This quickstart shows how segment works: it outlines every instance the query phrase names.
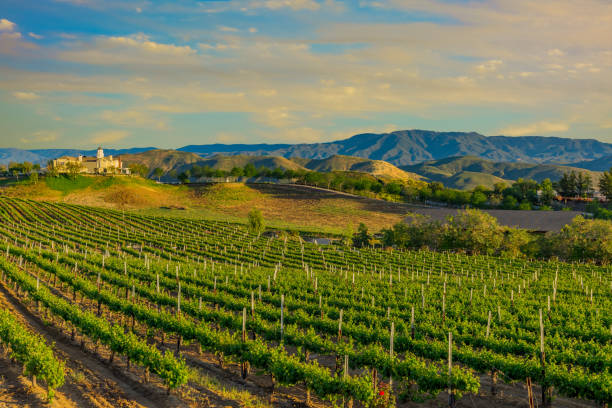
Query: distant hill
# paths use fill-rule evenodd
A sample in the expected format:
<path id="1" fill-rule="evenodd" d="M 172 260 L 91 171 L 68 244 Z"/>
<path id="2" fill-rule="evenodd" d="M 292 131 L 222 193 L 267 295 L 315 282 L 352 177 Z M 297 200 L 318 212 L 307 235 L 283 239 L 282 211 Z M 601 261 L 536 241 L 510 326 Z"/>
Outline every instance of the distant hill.
<path id="1" fill-rule="evenodd" d="M 125 166 L 128 167 L 132 164 L 136 163 L 146 165 L 149 169 L 149 175 L 152 174 L 153 170 L 158 167 L 163 169 L 166 172 L 183 165 L 196 163 L 201 160 L 201 157 L 193 153 L 170 150 L 155 149 L 144 152 L 132 154 L 126 154 L 121 156 Z"/>
<path id="2" fill-rule="evenodd" d="M 574 167 L 591 170 L 592 171 L 609 171 L 612 166 L 612 155 L 606 156 L 598 159 L 587 161 L 578 162 L 570 164 L 569 165 Z"/>
<path id="3" fill-rule="evenodd" d="M 291 158 L 295 161 L 308 169 L 321 172 L 340 171 L 362 172 L 371 174 L 377 177 L 392 179 L 420 179 L 421 177 L 417 174 L 406 172 L 387 162 L 379 160 L 373 160 L 348 156 L 335 155 L 324 159 L 312 159 L 312 160 L 297 158 Z"/>
<path id="4" fill-rule="evenodd" d="M 200 166 L 208 166 L 215 169 L 230 171 L 235 167 L 240 167 L 242 168 L 249 163 L 253 164 L 257 168 L 264 167 L 272 169 L 279 168 L 286 170 L 303 170 L 304 167 L 286 158 L 277 156 L 260 156 L 238 155 L 232 156 L 216 155 L 210 158 L 202 159 L 201 156 L 196 164 Z M 178 171 L 183 170 L 183 168 L 179 168 Z"/>
<path id="5" fill-rule="evenodd" d="M 301 144 L 240 144 L 228 145 L 224 144 L 194 145 L 186 146 L 178 150 L 193 152 L 203 156 L 210 156 L 216 154 L 233 155 L 238 154 L 259 155 L 273 155 L 287 157 L 297 157 L 313 159 L 322 159 L 335 155 L 345 155 L 386 161 L 397 166 L 414 164 L 429 160 L 436 160 L 448 157 L 470 155 L 501 162 L 564 163 L 598 159 L 602 157 L 612 155 L 612 144 L 602 142 L 592 139 L 575 139 L 552 137 L 530 136 L 517 137 L 495 136 L 488 137 L 474 132 L 439 132 L 423 130 L 405 130 L 388 133 L 378 134 L 373 133 L 359 134 L 346 139 L 327 143 Z"/>
<path id="6" fill-rule="evenodd" d="M 490 188 L 497 182 L 504 182 L 510 184 L 519 178 L 532 179 L 540 182 L 547 178 L 554 181 L 560 179 L 564 173 L 571 171 L 590 173 L 594 182 L 599 179 L 600 173 L 574 167 L 549 164 L 538 164 L 518 163 L 496 162 L 472 156 L 464 156 L 462 157 L 453 157 L 440 160 L 428 161 L 417 165 L 401 166 L 404 170 L 416 173 L 434 181 L 439 181 L 449 187 L 461 189 L 470 189 L 478 185 L 483 185 Z"/>

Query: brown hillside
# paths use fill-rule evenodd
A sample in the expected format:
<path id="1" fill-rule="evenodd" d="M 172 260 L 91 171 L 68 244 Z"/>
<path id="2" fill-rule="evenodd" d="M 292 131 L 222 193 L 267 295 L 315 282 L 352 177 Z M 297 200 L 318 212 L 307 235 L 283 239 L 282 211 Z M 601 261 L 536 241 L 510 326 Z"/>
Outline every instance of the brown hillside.
<path id="1" fill-rule="evenodd" d="M 202 159 L 201 157 L 194 153 L 171 150 L 167 150 L 157 149 L 135 154 L 129 154 L 121 155 L 122 160 L 127 167 L 134 163 L 143 164 L 149 168 L 149 174 L 151 174 L 156 167 L 162 168 L 166 172 L 171 170 L 178 166 L 182 166 L 186 164 L 192 164 Z"/>

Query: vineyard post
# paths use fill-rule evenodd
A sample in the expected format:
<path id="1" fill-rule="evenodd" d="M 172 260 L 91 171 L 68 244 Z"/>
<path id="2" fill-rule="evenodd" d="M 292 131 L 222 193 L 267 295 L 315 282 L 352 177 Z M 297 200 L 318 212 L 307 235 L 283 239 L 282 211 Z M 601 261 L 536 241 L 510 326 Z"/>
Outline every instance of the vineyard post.
<path id="1" fill-rule="evenodd" d="M 180 321 L 181 315 L 181 286 L 179 281 L 178 285 L 177 302 L 177 317 Z M 177 356 L 180 356 L 180 348 L 181 346 L 182 336 L 183 335 L 179 334 L 177 335 L 177 339 L 176 352 Z"/>
<path id="2" fill-rule="evenodd" d="M 282 344 L 283 340 L 283 334 L 284 326 L 283 328 L 284 322 L 284 294 L 282 294 L 281 297 L 281 301 L 280 320 L 280 341 Z"/>
<path id="3" fill-rule="evenodd" d="M 414 306 L 412 306 L 411 311 L 411 319 L 410 323 L 411 327 L 411 336 L 414 341 L 415 335 L 415 319 L 414 315 L 415 311 Z"/>
<path id="4" fill-rule="evenodd" d="M 37 293 L 39 289 L 39 276 L 37 272 L 36 289 Z M 38 312 L 40 312 L 40 305 L 38 299 L 36 301 L 36 307 Z"/>
<path id="5" fill-rule="evenodd" d="M 527 379 L 528 400 L 529 404 L 529 408 L 535 408 L 535 403 L 533 394 L 531 378 L 529 376 Z"/>
<path id="6" fill-rule="evenodd" d="M 546 365 L 545 358 L 544 335 L 544 329 L 542 315 L 542 309 L 539 309 L 540 340 L 540 354 L 542 369 L 542 382 L 543 382 L 541 386 L 542 390 L 542 407 L 550 407 L 552 400 L 552 387 L 546 384 Z"/>
<path id="7" fill-rule="evenodd" d="M 242 319 L 242 341 L 243 345 L 246 345 L 247 340 L 246 323 L 246 307 L 243 308 Z M 241 373 L 242 379 L 246 379 L 248 375 L 249 371 L 249 365 L 248 361 L 243 361 L 241 364 Z"/>
<path id="8" fill-rule="evenodd" d="M 341 309 L 339 314 L 338 329 L 338 342 L 340 342 L 342 338 L 342 325 L 343 313 L 343 309 Z"/>
<path id="9" fill-rule="evenodd" d="M 488 316 L 486 332 L 486 338 L 488 339 L 490 332 L 491 316 L 491 312 L 489 309 L 488 314 Z"/>
<path id="10" fill-rule="evenodd" d="M 455 398 L 454 394 L 452 390 L 452 332 L 449 332 L 448 339 L 448 382 L 449 404 L 449 408 L 455 408 Z"/>
<path id="11" fill-rule="evenodd" d="M 442 320 L 443 326 L 445 323 L 445 313 L 446 297 L 445 293 L 443 293 L 442 306 Z"/>
<path id="12" fill-rule="evenodd" d="M 389 379 L 389 385 L 390 391 L 391 393 L 393 382 L 393 377 L 392 379 L 393 372 L 393 368 L 394 346 L 394 337 L 395 329 L 394 322 L 391 322 L 390 341 L 390 346 L 389 353 L 391 365 L 391 371 Z"/>
<path id="13" fill-rule="evenodd" d="M 251 316 L 254 316 L 254 291 L 251 291 Z"/>
<path id="14" fill-rule="evenodd" d="M 320 318 L 323 319 L 323 315 L 322 302 L 322 296 L 323 295 L 319 294 L 319 304 L 320 314 Z"/>

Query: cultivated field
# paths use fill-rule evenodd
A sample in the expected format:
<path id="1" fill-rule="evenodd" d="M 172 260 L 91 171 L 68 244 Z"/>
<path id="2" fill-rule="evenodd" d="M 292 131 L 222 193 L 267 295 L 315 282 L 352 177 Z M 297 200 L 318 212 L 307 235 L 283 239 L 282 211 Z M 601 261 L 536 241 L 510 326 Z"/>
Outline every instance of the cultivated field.
<path id="1" fill-rule="evenodd" d="M 148 216 L 108 209 L 0 197 L 0 303 L 10 313 L 0 316 L 0 341 L 5 345 L 0 364 L 4 378 L 0 405 L 39 406 L 52 393 L 54 406 L 258 406 L 347 405 L 388 407 L 394 398 L 399 406 L 445 406 L 451 394 L 459 407 L 528 406 L 529 389 L 539 407 L 543 398 L 556 406 L 583 407 L 612 402 L 612 267 L 426 252 L 387 251 L 306 244 L 294 232 L 273 238 L 252 236 L 242 225 L 224 222 Z"/>

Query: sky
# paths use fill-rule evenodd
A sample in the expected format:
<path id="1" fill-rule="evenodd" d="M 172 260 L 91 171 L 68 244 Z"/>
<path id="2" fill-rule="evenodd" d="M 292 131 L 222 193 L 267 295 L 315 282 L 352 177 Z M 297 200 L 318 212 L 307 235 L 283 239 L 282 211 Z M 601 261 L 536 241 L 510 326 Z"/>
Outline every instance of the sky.
<path id="1" fill-rule="evenodd" d="M 145 147 L 176 148 L 190 144 L 227 143 L 307 143 L 340 140 L 358 133 L 379 132 L 416 128 L 443 131 L 474 131 L 487 135 L 535 135 L 598 139 L 612 144 L 612 3 L 608 0 L 409 0 L 367 1 L 313 0 L 173 1 L 135 0 L 1 0 L 0 5 L 0 146 L 28 149 L 44 148 Z"/>

